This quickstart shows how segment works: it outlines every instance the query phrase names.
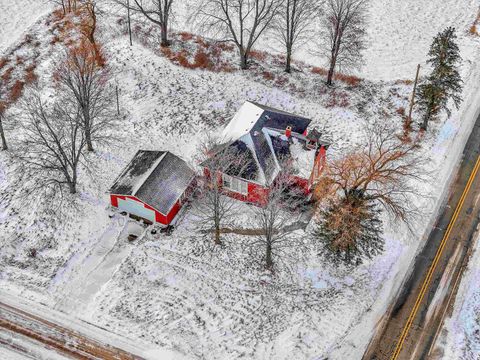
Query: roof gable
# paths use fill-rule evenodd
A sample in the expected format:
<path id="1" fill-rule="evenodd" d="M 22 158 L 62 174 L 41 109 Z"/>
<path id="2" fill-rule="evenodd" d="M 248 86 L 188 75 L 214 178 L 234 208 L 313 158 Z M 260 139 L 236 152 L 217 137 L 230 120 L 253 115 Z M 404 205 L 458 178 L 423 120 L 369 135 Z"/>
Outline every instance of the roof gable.
<path id="1" fill-rule="evenodd" d="M 285 131 L 287 127 L 291 127 L 292 131 L 299 134 L 304 133 L 312 120 L 267 106 L 248 101 L 243 104 L 227 126 L 225 128 L 222 134 L 223 139 L 226 143 L 231 142 L 230 147 L 239 142 L 243 142 L 246 146 L 242 151 L 250 151 L 256 161 L 257 171 L 255 175 L 256 181 L 264 185 L 270 185 L 279 173 L 281 161 L 278 156 L 280 153 L 289 154 L 284 148 L 281 152 L 279 146 L 288 147 L 288 144 L 280 144 L 275 139 L 275 145 L 272 140 L 270 129 L 280 132 Z"/>
<path id="2" fill-rule="evenodd" d="M 146 179 L 156 167 L 161 159 L 165 155 L 165 151 L 151 151 L 139 150 L 128 164 L 116 179 L 109 192 L 114 194 L 133 195 L 144 182 Z"/>
<path id="3" fill-rule="evenodd" d="M 156 151 L 148 151 L 140 150 L 117 179 L 110 191 L 114 194 L 135 196 L 142 201 L 151 206 L 166 216 L 168 213 L 193 180 L 195 173 L 186 162 L 170 152 Z"/>

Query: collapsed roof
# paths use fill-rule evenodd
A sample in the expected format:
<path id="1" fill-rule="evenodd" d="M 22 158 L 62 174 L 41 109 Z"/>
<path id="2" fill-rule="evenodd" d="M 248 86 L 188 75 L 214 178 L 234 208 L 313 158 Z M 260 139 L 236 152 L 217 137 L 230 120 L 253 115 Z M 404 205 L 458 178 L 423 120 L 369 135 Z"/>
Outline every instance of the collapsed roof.
<path id="1" fill-rule="evenodd" d="M 166 215 L 192 182 L 195 173 L 185 161 L 170 152 L 160 151 L 153 151 L 139 150 L 130 162 L 115 181 L 113 185 L 110 189 L 110 194 L 135 196 L 140 200 Z"/>

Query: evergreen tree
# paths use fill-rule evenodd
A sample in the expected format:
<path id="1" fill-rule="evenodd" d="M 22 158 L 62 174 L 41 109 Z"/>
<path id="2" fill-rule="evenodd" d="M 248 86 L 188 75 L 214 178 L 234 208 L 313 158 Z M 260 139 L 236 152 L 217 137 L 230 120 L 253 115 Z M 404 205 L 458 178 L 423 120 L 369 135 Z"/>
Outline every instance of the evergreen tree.
<path id="1" fill-rule="evenodd" d="M 329 260 L 335 263 L 343 263 L 349 265 L 360 265 L 365 258 L 370 259 L 383 251 L 384 241 L 382 237 L 382 222 L 379 217 L 380 211 L 375 204 L 358 194 L 351 193 L 346 197 L 331 203 L 321 214 L 317 229 L 315 230 L 315 234 L 322 244 L 320 252 L 323 255 Z"/>
<path id="2" fill-rule="evenodd" d="M 461 96 L 462 88 L 462 80 L 458 70 L 458 66 L 461 60 L 458 46 L 456 43 L 457 36 L 453 27 L 449 27 L 435 37 L 429 51 L 429 58 L 427 62 L 433 67 L 432 71 L 423 84 L 419 86 L 418 96 L 417 100 L 419 107 L 423 113 L 423 122 L 421 128 L 425 130 L 427 129 L 428 122 L 436 117 L 440 111 L 445 110 L 450 117 L 450 111 L 448 107 L 448 100 L 452 100 L 457 109 L 462 100 Z"/>

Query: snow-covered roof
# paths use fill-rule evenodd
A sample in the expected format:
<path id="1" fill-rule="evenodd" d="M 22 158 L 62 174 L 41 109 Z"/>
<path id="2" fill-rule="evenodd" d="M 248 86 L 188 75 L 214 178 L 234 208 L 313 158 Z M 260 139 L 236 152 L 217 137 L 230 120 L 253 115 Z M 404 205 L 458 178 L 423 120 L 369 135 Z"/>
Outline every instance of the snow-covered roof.
<path id="1" fill-rule="evenodd" d="M 109 192 L 113 194 L 134 196 L 157 210 L 163 214 L 166 215 L 191 183 L 195 175 L 195 173 L 185 161 L 170 152 L 140 150 L 138 152 L 116 180 Z"/>
<path id="2" fill-rule="evenodd" d="M 257 172 L 247 180 L 254 180 L 262 185 L 269 186 L 273 181 L 281 170 L 281 162 L 279 159 L 281 144 L 277 141 L 279 136 L 285 137 L 287 149 L 289 143 L 284 134 L 287 127 L 290 127 L 293 133 L 298 134 L 303 134 L 306 130 L 311 120 L 297 115 L 252 102 L 247 101 L 241 107 L 224 130 L 222 134 L 223 141 L 237 147 L 239 142 L 246 144 L 245 151 L 250 151 L 255 163 Z M 310 171 L 313 166 L 313 161 L 309 169 Z"/>
<path id="3" fill-rule="evenodd" d="M 222 135 L 222 139 L 226 142 L 232 141 L 236 140 L 249 133 L 260 117 L 263 113 L 264 110 L 255 104 L 247 101 L 243 104 L 223 131 Z"/>

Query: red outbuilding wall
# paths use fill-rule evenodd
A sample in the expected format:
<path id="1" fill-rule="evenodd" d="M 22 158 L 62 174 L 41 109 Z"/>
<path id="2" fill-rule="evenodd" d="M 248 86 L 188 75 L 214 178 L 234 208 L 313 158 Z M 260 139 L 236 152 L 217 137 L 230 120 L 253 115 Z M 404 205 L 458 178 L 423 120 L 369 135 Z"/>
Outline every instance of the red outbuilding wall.
<path id="1" fill-rule="evenodd" d="M 138 202 L 142 204 L 147 209 L 152 210 L 155 214 L 155 222 L 165 225 L 169 225 L 175 216 L 181 208 L 179 201 L 175 204 L 167 215 L 162 214 L 154 208 L 147 204 L 143 202 L 134 196 L 130 196 L 122 195 L 111 194 L 110 197 L 111 201 L 111 205 L 118 208 L 118 199 L 126 200 L 127 198 Z"/>

